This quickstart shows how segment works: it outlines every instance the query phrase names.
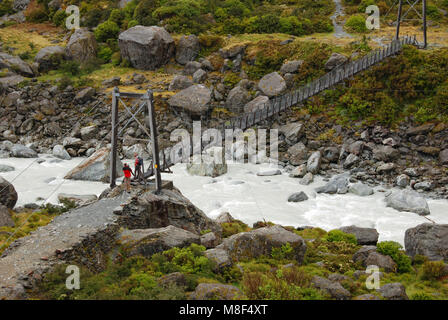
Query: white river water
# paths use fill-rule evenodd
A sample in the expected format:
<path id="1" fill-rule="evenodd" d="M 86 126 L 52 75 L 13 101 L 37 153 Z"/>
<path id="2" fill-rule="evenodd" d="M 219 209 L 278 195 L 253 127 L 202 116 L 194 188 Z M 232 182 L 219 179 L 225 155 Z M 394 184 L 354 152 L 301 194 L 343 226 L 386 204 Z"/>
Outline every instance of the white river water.
<path id="1" fill-rule="evenodd" d="M 287 172 L 277 176 L 264 177 L 256 176 L 257 172 L 268 169 L 267 165 L 239 164 L 228 165 L 228 173 L 216 178 L 192 176 L 188 174 L 184 164 L 178 164 L 172 168 L 174 174 L 162 174 L 162 178 L 173 180 L 175 186 L 192 202 L 212 218 L 224 211 L 230 212 L 232 216 L 250 225 L 263 219 L 287 226 L 314 226 L 329 230 L 349 225 L 376 228 L 380 234 L 380 241 L 391 240 L 403 243 L 406 229 L 429 221 L 413 213 L 401 212 L 385 207 L 383 187 L 377 187 L 373 196 L 361 197 L 352 194 L 338 195 L 315 194 L 314 189 L 326 183 L 320 177 L 316 177 L 315 182 L 308 186 L 299 185 L 300 179 L 289 178 Z M 83 160 L 82 158 L 52 163 L 53 157 L 45 155 L 40 156 L 48 161 L 39 164 L 35 161 L 23 174 L 19 174 L 36 159 L 18 159 L 14 158 L 0 159 L 0 163 L 16 167 L 15 171 L 0 174 L 14 185 L 19 195 L 18 206 L 33 202 L 41 203 L 35 200 L 40 197 L 52 203 L 57 203 L 57 194 L 62 193 L 85 194 L 99 194 L 109 185 L 97 182 L 63 180 L 64 175 Z M 427 200 L 432 214 L 428 217 L 437 223 L 448 223 L 448 200 Z M 287 203 L 289 194 L 304 191 L 311 199 L 300 203 Z"/>

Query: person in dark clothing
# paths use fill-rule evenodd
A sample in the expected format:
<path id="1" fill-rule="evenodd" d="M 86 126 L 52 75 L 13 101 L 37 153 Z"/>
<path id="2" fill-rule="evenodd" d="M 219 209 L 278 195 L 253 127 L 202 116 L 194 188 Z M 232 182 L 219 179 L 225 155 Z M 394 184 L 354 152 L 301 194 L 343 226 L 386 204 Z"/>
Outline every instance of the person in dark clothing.
<path id="1" fill-rule="evenodd" d="M 132 170 L 126 162 L 123 167 L 123 171 L 125 178 L 124 176 L 124 181 L 126 188 L 127 192 L 130 192 L 131 188 L 130 182 L 131 178 L 132 173 L 133 174 Z"/>
<path id="2" fill-rule="evenodd" d="M 142 181 L 142 179 L 144 183 L 143 163 L 143 159 L 140 157 L 139 157 L 137 153 L 134 153 L 135 159 L 135 168 L 134 172 L 135 172 L 134 176 L 138 182 Z"/>

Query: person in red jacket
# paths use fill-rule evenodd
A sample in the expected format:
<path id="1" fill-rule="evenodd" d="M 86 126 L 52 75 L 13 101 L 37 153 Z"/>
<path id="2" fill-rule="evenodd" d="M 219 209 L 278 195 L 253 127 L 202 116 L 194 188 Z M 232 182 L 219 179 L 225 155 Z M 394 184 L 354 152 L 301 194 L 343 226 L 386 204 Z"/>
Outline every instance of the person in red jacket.
<path id="1" fill-rule="evenodd" d="M 126 188 L 127 192 L 130 192 L 131 188 L 130 182 L 131 180 L 131 175 L 133 174 L 132 170 L 127 163 L 125 163 L 123 168 L 123 172 L 125 177 L 124 176 L 124 181 Z"/>

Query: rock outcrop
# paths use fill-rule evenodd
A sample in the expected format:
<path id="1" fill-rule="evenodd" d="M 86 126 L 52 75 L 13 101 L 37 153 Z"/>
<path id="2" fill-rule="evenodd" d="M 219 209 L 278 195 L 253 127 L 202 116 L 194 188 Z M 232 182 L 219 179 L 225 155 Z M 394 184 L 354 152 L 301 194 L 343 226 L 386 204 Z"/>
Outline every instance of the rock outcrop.
<path id="1" fill-rule="evenodd" d="M 412 257 L 418 254 L 428 257 L 429 260 L 436 261 L 442 260 L 448 263 L 448 224 L 435 224 L 425 223 L 409 229 L 405 233 L 405 240 L 404 238 L 406 254 Z"/>
<path id="2" fill-rule="evenodd" d="M 164 65 L 173 57 L 175 49 L 174 41 L 168 32 L 164 28 L 155 26 L 148 27 L 142 26 L 135 26 L 121 33 L 118 40 L 122 57 L 128 60 L 134 68 L 145 70 L 154 70 Z"/>
<path id="3" fill-rule="evenodd" d="M 13 185 L 10 183 L 5 179 L 0 176 L 0 204 L 5 206 L 8 208 L 13 209 L 18 199 L 18 195 Z"/>
<path id="4" fill-rule="evenodd" d="M 96 57 L 97 53 L 98 47 L 95 37 L 93 33 L 84 28 L 80 28 L 75 31 L 70 38 L 65 50 L 67 57 L 81 63 L 88 61 Z"/>

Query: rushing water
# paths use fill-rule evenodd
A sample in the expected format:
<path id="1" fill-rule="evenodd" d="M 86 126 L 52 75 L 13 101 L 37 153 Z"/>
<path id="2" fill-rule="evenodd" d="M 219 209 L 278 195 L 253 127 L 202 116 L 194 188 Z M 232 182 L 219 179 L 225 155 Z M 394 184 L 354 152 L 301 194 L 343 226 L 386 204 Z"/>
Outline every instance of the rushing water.
<path id="1" fill-rule="evenodd" d="M 172 167 L 173 174 L 162 174 L 163 178 L 173 180 L 175 186 L 190 200 L 212 218 L 225 211 L 229 212 L 236 218 L 250 224 L 263 219 L 284 225 L 297 226 L 316 226 L 328 230 L 349 225 L 376 228 L 380 234 L 380 240 L 392 240 L 403 243 L 404 230 L 429 221 L 413 213 L 401 212 L 385 207 L 383 187 L 376 187 L 373 196 L 361 197 L 352 194 L 338 195 L 315 194 L 314 189 L 326 183 L 318 176 L 313 184 L 307 186 L 299 185 L 299 179 L 289 178 L 287 172 L 281 175 L 264 177 L 255 175 L 258 171 L 268 169 L 267 165 L 240 164 L 228 166 L 228 173 L 216 178 L 192 176 L 187 173 L 185 163 Z M 38 197 L 48 199 L 50 203 L 57 203 L 57 193 L 92 194 L 98 195 L 107 187 L 106 183 L 64 180 L 64 175 L 84 159 L 76 158 L 69 161 L 52 162 L 53 157 L 41 155 L 46 161 L 40 164 L 35 163 L 20 175 L 21 171 L 27 167 L 35 159 L 0 159 L 0 164 L 15 166 L 16 171 L 0 174 L 13 183 L 19 195 L 18 205 L 35 202 Z M 431 212 L 430 219 L 438 223 L 448 223 L 448 200 L 428 200 Z M 288 203 L 287 199 L 290 194 L 303 191 L 311 198 L 303 203 Z"/>

